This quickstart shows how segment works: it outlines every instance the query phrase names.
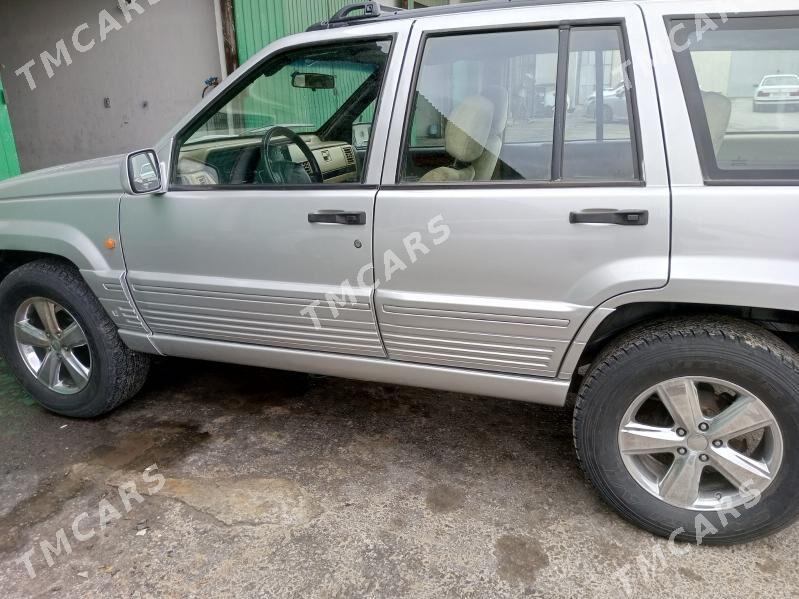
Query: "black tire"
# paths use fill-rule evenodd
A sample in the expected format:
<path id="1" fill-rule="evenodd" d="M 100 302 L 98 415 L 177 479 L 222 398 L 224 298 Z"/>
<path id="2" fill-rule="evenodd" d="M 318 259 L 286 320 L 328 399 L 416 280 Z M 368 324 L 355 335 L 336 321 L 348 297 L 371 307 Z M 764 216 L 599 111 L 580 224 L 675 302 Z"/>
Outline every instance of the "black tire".
<path id="1" fill-rule="evenodd" d="M 624 335 L 595 360 L 579 391 L 574 417 L 574 438 L 577 454 L 584 472 L 605 500 L 626 519 L 657 535 L 696 543 L 727 544 L 749 541 L 775 532 L 787 526 L 799 516 L 799 502 L 794 501 L 799 484 L 799 365 L 795 351 L 773 334 L 751 323 L 724 317 L 693 317 L 656 323 Z M 773 481 L 764 491 L 755 505 L 738 507 L 738 518 L 728 513 L 679 508 L 649 493 L 631 475 L 621 457 L 618 434 L 622 419 L 634 400 L 652 386 L 664 381 L 683 376 L 709 377 L 729 381 L 755 394 L 771 411 L 779 426 L 783 441 L 782 463 Z"/>
<path id="2" fill-rule="evenodd" d="M 140 391 L 148 374 L 150 361 L 149 356 L 135 352 L 126 347 L 119 336 L 116 327 L 74 266 L 58 259 L 43 259 L 22 266 L 8 275 L 0 286 L 0 347 L 11 369 L 23 387 L 45 408 L 60 415 L 77 418 L 92 418 L 111 411 Z M 24 362 L 16 344 L 14 333 L 14 318 L 19 305 L 33 297 L 42 297 L 56 302 L 68 311 L 80 325 L 86 335 L 92 363 L 88 382 L 82 390 L 72 395 L 62 395 L 51 390 L 37 379 Z"/>

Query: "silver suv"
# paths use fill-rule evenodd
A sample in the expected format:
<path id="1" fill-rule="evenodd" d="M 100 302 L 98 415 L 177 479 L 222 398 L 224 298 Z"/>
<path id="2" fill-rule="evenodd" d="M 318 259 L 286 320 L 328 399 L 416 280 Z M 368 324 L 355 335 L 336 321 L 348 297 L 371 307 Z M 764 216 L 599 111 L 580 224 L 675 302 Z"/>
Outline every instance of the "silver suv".
<path id="1" fill-rule="evenodd" d="M 654 533 L 684 540 L 731 543 L 766 535 L 791 523 L 799 509 L 799 250 L 793 223 L 799 222 L 799 117 L 785 97 L 768 112 L 756 111 L 751 97 L 767 75 L 799 72 L 799 12 L 790 1 L 664 2 L 490 2 L 412 11 L 386 10 L 371 2 L 348 7 L 306 33 L 279 40 L 240 67 L 153 149 L 36 172 L 0 184 L 0 347 L 21 383 L 45 408 L 69 417 L 93 417 L 113 409 L 142 388 L 151 354 L 214 360 L 499 397 L 574 408 L 574 442 L 584 471 L 605 499 L 625 517 Z"/>

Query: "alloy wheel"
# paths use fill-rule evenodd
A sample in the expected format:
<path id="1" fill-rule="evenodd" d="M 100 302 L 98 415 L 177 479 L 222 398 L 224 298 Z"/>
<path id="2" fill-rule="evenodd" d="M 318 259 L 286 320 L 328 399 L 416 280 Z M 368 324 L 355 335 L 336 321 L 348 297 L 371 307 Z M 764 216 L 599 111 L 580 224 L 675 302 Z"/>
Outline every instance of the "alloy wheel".
<path id="1" fill-rule="evenodd" d="M 17 310 L 14 322 L 14 331 L 16 344 L 24 363 L 37 380 L 51 391 L 64 395 L 71 395 L 80 392 L 88 385 L 91 375 L 91 354 L 85 332 L 72 314 L 56 302 L 42 297 L 34 297 L 23 302 Z"/>
<path id="2" fill-rule="evenodd" d="M 730 382 L 706 377 L 680 377 L 654 385 L 636 398 L 622 420 L 619 430 L 618 443 L 623 461 L 630 475 L 650 494 L 676 507 L 697 510 L 714 510 L 727 509 L 749 502 L 772 483 L 781 465 L 783 454 L 783 440 L 777 421 L 767 406 L 753 394 Z"/>

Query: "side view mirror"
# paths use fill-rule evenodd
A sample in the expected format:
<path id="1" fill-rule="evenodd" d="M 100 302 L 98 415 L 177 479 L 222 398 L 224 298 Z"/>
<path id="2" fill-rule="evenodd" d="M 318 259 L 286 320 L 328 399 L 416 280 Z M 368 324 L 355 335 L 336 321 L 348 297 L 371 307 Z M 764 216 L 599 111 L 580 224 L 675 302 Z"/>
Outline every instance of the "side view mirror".
<path id="1" fill-rule="evenodd" d="M 123 180 L 127 192 L 133 195 L 140 195 L 160 193 L 164 193 L 164 178 L 158 157 L 154 150 L 142 150 L 128 155 L 126 163 L 126 171 Z"/>
<path id="2" fill-rule="evenodd" d="M 336 89 L 335 77 L 331 75 L 315 73 L 306 73 L 296 72 L 292 74 L 292 87 L 299 88 L 316 90 L 329 89 Z"/>

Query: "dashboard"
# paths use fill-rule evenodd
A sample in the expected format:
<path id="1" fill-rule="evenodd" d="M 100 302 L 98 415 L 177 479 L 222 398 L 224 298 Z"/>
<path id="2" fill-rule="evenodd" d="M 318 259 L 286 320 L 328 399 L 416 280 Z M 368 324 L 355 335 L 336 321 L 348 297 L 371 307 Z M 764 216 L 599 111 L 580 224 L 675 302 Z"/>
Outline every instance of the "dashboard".
<path id="1" fill-rule="evenodd" d="M 217 139 L 182 147 L 178 162 L 176 181 L 178 185 L 194 186 L 258 184 L 270 182 L 264 176 L 261 136 L 249 138 Z M 324 183 L 350 183 L 359 181 L 359 165 L 355 148 L 350 143 L 333 141 L 321 141 L 317 135 L 301 135 L 303 139 L 312 151 L 322 172 Z M 282 154 L 282 158 L 302 167 L 310 177 L 311 167 L 303 153 L 296 145 L 278 137 L 273 140 L 273 146 Z"/>

